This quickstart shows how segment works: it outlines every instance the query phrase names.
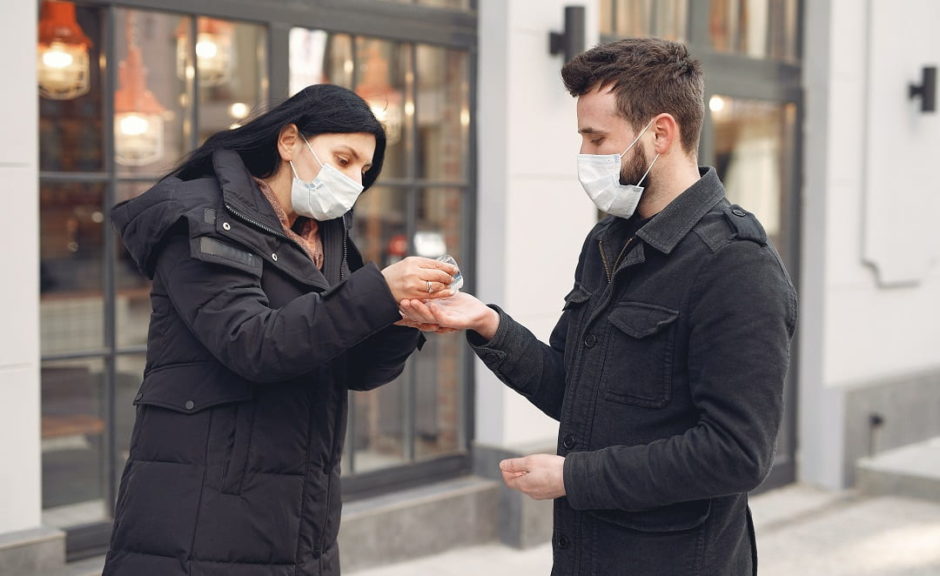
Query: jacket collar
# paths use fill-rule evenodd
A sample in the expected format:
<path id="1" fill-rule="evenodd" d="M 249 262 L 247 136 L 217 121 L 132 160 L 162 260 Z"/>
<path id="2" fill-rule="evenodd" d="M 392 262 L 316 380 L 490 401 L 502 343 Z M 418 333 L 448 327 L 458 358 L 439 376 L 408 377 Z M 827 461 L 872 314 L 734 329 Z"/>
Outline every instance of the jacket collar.
<path id="1" fill-rule="evenodd" d="M 258 188 L 238 153 L 231 150 L 218 150 L 213 153 L 212 159 L 215 174 L 221 188 L 225 207 L 229 210 L 250 218 L 265 227 L 283 234 L 281 223 L 270 204 Z"/>
<path id="2" fill-rule="evenodd" d="M 700 179 L 682 193 L 635 234 L 648 245 L 668 255 L 694 227 L 725 195 L 724 188 L 713 167 L 699 167 Z"/>

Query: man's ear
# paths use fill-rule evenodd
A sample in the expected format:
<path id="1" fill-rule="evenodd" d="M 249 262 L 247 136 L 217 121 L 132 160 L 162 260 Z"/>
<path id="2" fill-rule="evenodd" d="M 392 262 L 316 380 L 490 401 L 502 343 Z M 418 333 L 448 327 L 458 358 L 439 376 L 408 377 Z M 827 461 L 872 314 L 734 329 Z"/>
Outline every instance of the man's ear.
<path id="1" fill-rule="evenodd" d="M 681 131 L 678 123 L 672 115 L 667 113 L 662 113 L 655 117 L 651 129 L 654 135 L 654 151 L 658 154 L 666 154 L 672 151 L 675 146 L 680 146 L 681 138 Z"/>
<path id="2" fill-rule="evenodd" d="M 300 134 L 296 125 L 291 123 L 282 127 L 278 135 L 277 147 L 279 155 L 283 161 L 291 161 L 297 152 L 300 141 Z"/>

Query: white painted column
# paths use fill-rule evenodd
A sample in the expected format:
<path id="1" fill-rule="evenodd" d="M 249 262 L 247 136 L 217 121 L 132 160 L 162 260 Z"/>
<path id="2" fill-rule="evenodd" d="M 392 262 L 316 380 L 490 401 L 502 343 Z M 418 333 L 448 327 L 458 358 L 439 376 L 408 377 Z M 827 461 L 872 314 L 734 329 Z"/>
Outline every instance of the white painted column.
<path id="1" fill-rule="evenodd" d="M 597 0 L 578 1 L 568 0 L 480 0 L 480 55 L 478 85 L 479 164 L 477 294 L 484 301 L 498 304 L 545 342 L 561 312 L 564 295 L 571 289 L 581 244 L 596 220 L 594 207 L 577 182 L 576 161 L 580 140 L 577 131 L 575 99 L 564 89 L 560 74 L 562 57 L 549 54 L 549 32 L 563 30 L 564 5 L 586 5 L 587 49 L 597 44 L 599 27 Z M 476 374 L 476 440 L 482 444 L 507 447 L 529 444 L 554 445 L 558 425 L 519 395 L 505 386 L 478 360 Z"/>
<path id="2" fill-rule="evenodd" d="M 4 55 L 4 86 L 0 94 L 0 180 L 3 184 L 2 202 L 5 217 L 0 232 L 3 273 L 0 283 L 0 298 L 4 311 L 0 336 L 0 463 L 0 535 L 38 527 L 41 521 L 40 389 L 39 370 L 39 234 L 37 144 L 38 122 L 36 71 L 36 0 L 18 0 L 3 3 L 0 14 L 0 54 Z"/>

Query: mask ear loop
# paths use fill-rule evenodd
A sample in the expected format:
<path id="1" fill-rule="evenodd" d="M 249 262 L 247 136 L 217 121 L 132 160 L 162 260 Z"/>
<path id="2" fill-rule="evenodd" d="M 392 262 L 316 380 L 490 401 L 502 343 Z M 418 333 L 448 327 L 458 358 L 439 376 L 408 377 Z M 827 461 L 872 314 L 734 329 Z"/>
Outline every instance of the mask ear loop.
<path id="1" fill-rule="evenodd" d="M 304 140 L 305 144 L 321 167 L 321 169 L 324 168 L 324 163 L 320 160 L 318 156 L 310 145 L 308 140 L 301 134 L 302 139 Z"/>
<path id="2" fill-rule="evenodd" d="M 644 174 L 643 176 L 637 184 L 637 186 L 641 186 L 643 182 L 652 169 L 655 163 L 661 155 L 657 153 L 647 170 Z"/>
<path id="3" fill-rule="evenodd" d="M 649 122 L 637 136 L 635 139 L 620 155 L 621 159 L 630 149 L 632 149 L 651 125 L 655 118 L 649 121 Z"/>

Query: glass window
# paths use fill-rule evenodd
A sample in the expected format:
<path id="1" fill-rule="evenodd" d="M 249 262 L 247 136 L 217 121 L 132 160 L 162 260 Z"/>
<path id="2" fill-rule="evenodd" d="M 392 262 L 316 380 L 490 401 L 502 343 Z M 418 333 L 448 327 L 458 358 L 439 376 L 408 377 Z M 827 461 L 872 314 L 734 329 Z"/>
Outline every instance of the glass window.
<path id="1" fill-rule="evenodd" d="M 365 100 L 386 130 L 387 142 L 382 178 L 404 178 L 409 176 L 408 154 L 413 145 L 410 124 L 414 112 L 413 89 L 412 45 L 370 38 L 358 37 L 356 43 L 355 92 Z"/>
<path id="2" fill-rule="evenodd" d="M 417 52 L 418 81 L 416 103 L 417 124 L 419 133 L 420 151 L 418 177 L 434 181 L 456 182 L 467 178 L 465 160 L 468 152 L 469 116 L 467 54 L 463 52 L 428 46 L 418 45 Z"/>
<path id="3" fill-rule="evenodd" d="M 43 524 L 61 528 L 107 519 L 107 484 L 106 477 L 108 466 L 105 444 L 104 381 L 104 364 L 101 358 L 54 362 L 43 362 L 41 372 L 42 415 L 41 424 Z"/>
<path id="4" fill-rule="evenodd" d="M 103 270 L 104 222 L 104 185 L 89 183 L 43 183 L 40 187 L 40 290 L 41 350 L 43 355 L 70 353 L 101 349 L 104 345 L 103 307 L 104 303 Z"/>
<path id="5" fill-rule="evenodd" d="M 795 61 L 797 57 L 798 6 L 796 0 L 711 0 L 710 25 L 712 46 L 716 51 L 738 53 L 754 58 L 790 61 Z"/>
<path id="6" fill-rule="evenodd" d="M 792 229 L 792 223 L 786 222 L 788 202 L 786 196 L 793 187 L 795 173 L 796 105 L 792 103 L 769 102 L 713 95 L 708 102 L 714 124 L 715 165 L 719 176 L 725 184 L 729 200 L 756 214 L 786 263 L 792 261 L 786 251 L 790 239 L 782 237 L 784 231 Z"/>
<path id="7" fill-rule="evenodd" d="M 66 5 L 74 10 L 75 23 L 87 42 L 76 47 L 80 54 L 64 54 L 53 48 L 57 44 L 51 40 L 45 45 L 41 43 L 38 55 L 38 71 L 40 83 L 39 114 L 39 166 L 41 171 L 76 172 L 98 172 L 105 169 L 103 133 L 103 112 L 102 71 L 98 64 L 102 56 L 103 35 L 100 28 L 102 20 L 101 9 L 80 6 Z M 68 83 L 68 77 L 62 79 L 57 66 L 59 62 L 80 62 L 83 87 L 71 91 L 63 83 Z M 48 89 L 43 87 L 44 82 L 52 84 Z M 40 33 L 40 43 L 44 34 Z"/>
<path id="8" fill-rule="evenodd" d="M 658 37 L 676 41 L 686 41 L 688 21 L 688 0 L 603 0 L 600 4 L 601 34 L 605 36 L 628 37 Z"/>
<path id="9" fill-rule="evenodd" d="M 188 121 L 191 100 L 187 81 L 177 73 L 176 38 L 178 30 L 188 28 L 189 18 L 140 10 L 118 9 L 116 13 L 117 28 L 115 32 L 116 60 L 118 68 L 118 84 L 114 91 L 114 152 L 118 175 L 164 174 L 190 148 L 188 127 L 192 125 Z"/>
<path id="10" fill-rule="evenodd" d="M 197 31 L 196 54 L 200 96 L 199 115 L 199 139 L 200 143 L 216 132 L 235 127 L 266 104 L 267 69 L 266 34 L 261 26 L 242 23 L 235 23 L 217 19 L 201 17 L 197 19 Z M 187 50 L 189 45 L 181 41 Z"/>

